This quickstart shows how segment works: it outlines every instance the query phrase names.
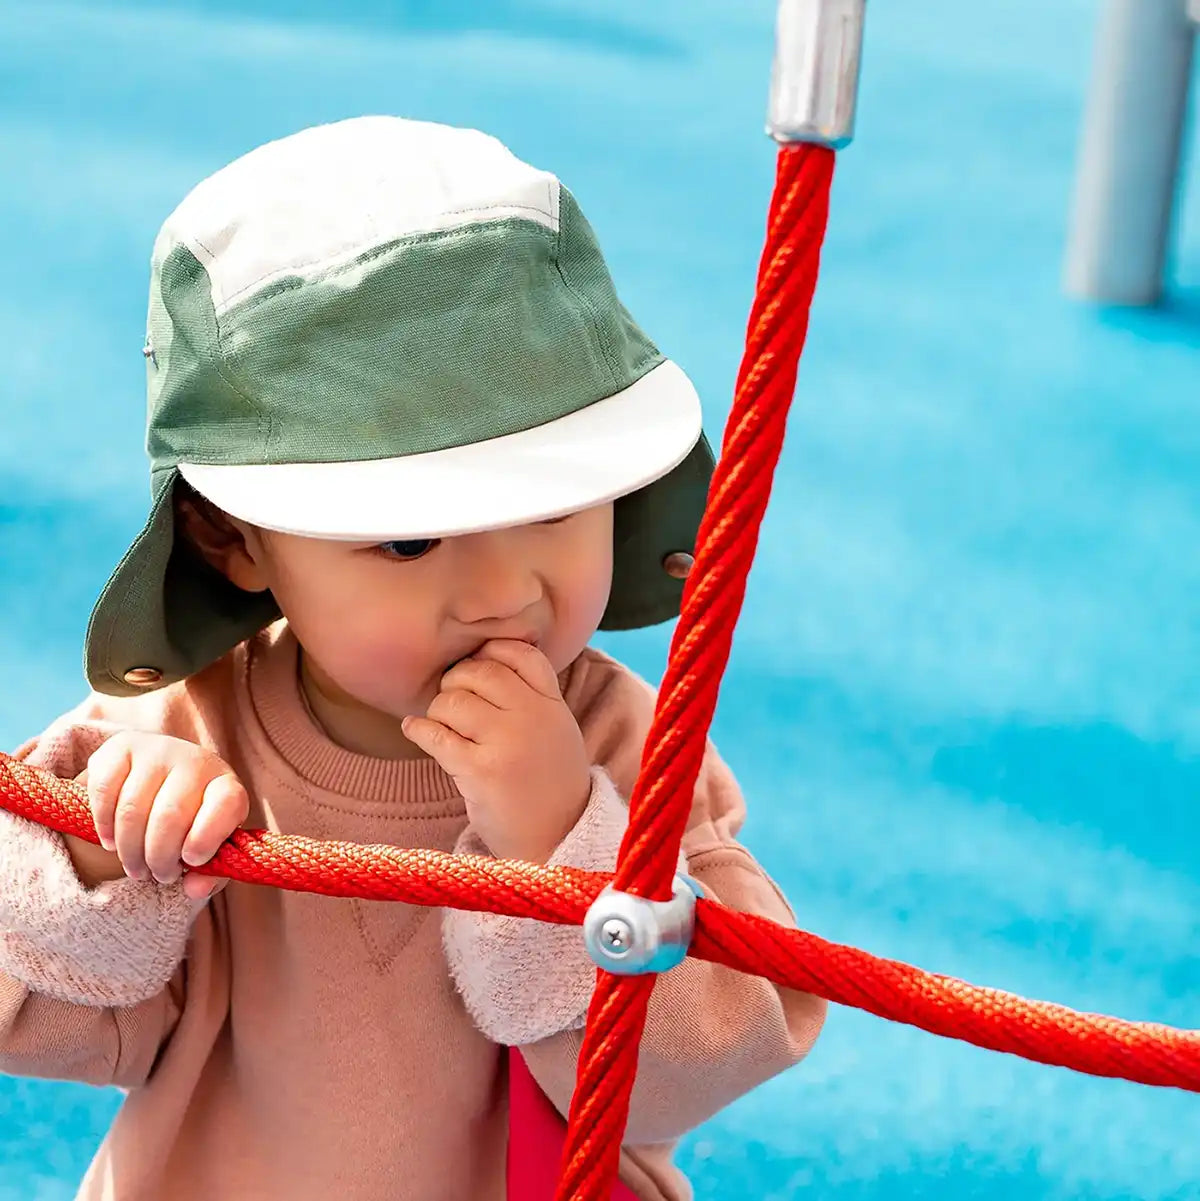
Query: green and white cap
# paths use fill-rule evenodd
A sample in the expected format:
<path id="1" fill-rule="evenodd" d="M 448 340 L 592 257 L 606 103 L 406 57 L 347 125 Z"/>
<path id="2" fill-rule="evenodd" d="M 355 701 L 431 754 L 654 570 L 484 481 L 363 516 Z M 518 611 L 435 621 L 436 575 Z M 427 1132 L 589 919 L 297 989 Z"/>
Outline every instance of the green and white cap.
<path id="1" fill-rule="evenodd" d="M 91 618 L 84 657 L 88 681 L 99 691 L 125 696 L 180 679 L 206 666 L 279 615 L 271 596 L 237 590 L 175 537 L 171 494 L 179 476 L 229 514 L 266 528 L 314 537 L 360 541 L 446 536 L 543 520 L 610 500 L 616 501 L 613 591 L 603 628 L 646 626 L 676 616 L 683 585 L 672 565 L 692 550 L 713 466 L 697 395 L 682 370 L 660 353 L 621 305 L 589 224 L 559 179 L 522 162 L 493 137 L 474 131 L 390 117 L 364 117 L 309 129 L 251 151 L 197 186 L 166 221 L 154 246 L 146 348 L 152 507 L 147 524 L 109 581 Z"/>

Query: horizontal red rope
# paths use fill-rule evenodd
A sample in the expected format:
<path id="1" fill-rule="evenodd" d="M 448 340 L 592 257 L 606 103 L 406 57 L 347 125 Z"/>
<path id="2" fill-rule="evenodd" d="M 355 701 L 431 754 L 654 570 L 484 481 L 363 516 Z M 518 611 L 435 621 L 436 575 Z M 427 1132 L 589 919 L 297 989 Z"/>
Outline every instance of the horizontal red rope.
<path id="1" fill-rule="evenodd" d="M 208 863 L 192 870 L 202 874 L 296 891 L 508 914 L 560 924 L 581 924 L 588 907 L 610 877 L 567 868 L 540 867 L 479 856 L 457 856 L 446 852 L 319 840 L 264 831 L 237 830 Z M 62 833 L 99 844 L 83 787 L 22 763 L 0 751 L 0 807 Z"/>
<path id="2" fill-rule="evenodd" d="M 693 956 L 759 975 L 780 984 L 944 1036 L 1087 1073 L 1200 1092 L 1200 1032 L 1077 1012 L 1055 1004 L 1026 1000 L 890 961 L 703 900 L 698 903 Z M 560 924 L 579 925 L 609 875 L 437 852 L 332 842 L 258 831 L 238 831 L 199 872 L 245 882 L 341 897 L 357 897 L 508 914 Z M 83 788 L 0 754 L 0 807 L 50 828 L 97 842 Z"/>

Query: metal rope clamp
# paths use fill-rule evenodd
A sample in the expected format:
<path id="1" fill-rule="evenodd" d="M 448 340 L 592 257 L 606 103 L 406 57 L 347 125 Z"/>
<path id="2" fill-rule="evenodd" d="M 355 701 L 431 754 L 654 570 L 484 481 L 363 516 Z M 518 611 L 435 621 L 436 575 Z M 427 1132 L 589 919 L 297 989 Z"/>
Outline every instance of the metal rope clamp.
<path id="1" fill-rule="evenodd" d="M 635 975 L 666 972 L 686 959 L 694 935 L 696 899 L 703 895 L 698 884 L 686 875 L 678 874 L 674 877 L 672 898 L 666 901 L 654 901 L 616 890 L 610 885 L 605 887 L 590 907 L 583 923 L 585 944 L 590 956 L 597 966 L 617 975 Z"/>

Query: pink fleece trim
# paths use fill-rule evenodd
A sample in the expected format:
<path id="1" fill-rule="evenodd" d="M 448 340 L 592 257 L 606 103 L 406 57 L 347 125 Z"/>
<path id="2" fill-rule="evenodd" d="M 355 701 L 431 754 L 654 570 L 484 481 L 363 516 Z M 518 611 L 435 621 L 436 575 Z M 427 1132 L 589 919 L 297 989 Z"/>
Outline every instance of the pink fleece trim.
<path id="1" fill-rule="evenodd" d="M 494 914 L 446 910 L 443 919 L 443 943 L 450 970 L 467 1009 L 478 1028 L 493 1041 L 512 1046 L 526 1045 L 584 1025 L 596 978 L 596 967 L 587 953 L 580 928 Z M 591 794 L 583 815 L 549 860 L 550 865 L 611 872 L 615 867 L 619 848 L 628 823 L 628 810 L 605 771 L 593 766 Z M 461 854 L 490 854 L 480 839 L 468 827 L 454 849 Z"/>
<path id="2" fill-rule="evenodd" d="M 88 890 L 78 878 L 61 837 L 46 828 L 0 810 L 0 970 L 35 992 L 63 1001 L 96 1007 L 129 1006 L 154 996 L 167 984 L 183 957 L 192 921 L 205 902 L 191 902 L 179 884 L 169 886 L 123 879 Z"/>

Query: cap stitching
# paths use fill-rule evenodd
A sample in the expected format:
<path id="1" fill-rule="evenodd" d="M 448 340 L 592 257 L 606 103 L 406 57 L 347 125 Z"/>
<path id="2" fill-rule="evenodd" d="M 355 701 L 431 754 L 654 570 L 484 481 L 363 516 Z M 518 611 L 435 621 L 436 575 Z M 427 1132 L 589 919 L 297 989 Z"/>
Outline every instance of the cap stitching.
<path id="1" fill-rule="evenodd" d="M 576 300 L 579 307 L 587 311 L 597 347 L 608 371 L 611 383 L 618 388 L 623 387 L 622 382 L 617 373 L 613 352 L 601 330 L 598 314 L 588 299 L 569 282 L 562 268 L 561 255 L 562 235 L 566 222 L 565 215 L 560 209 L 560 218 L 555 237 L 555 247 L 554 262 L 556 271 L 564 286 Z"/>
<path id="2" fill-rule="evenodd" d="M 463 225 L 449 230 L 433 231 L 416 237 L 399 239 L 376 247 L 356 258 L 339 263 L 326 279 L 346 270 L 359 267 L 387 254 L 402 245 L 421 245 L 436 241 L 462 237 L 468 228 Z M 304 279 L 281 279 L 276 290 L 272 295 L 277 295 L 309 286 L 313 281 Z M 482 223 L 469 227 L 471 231 L 482 229 L 495 229 L 507 223 L 504 219 L 491 222 Z M 525 219 L 518 219 L 548 234 L 545 226 Z"/>
<path id="3" fill-rule="evenodd" d="M 364 247 L 352 253 L 348 260 L 332 254 L 288 264 L 264 273 L 222 299 L 222 309 L 230 308 L 239 299 L 262 283 L 277 275 L 286 278 L 287 273 L 306 269 L 326 263 L 344 266 L 368 262 L 377 254 L 407 242 L 417 243 L 445 234 L 461 233 L 468 229 L 490 227 L 501 223 L 510 218 L 499 217 L 475 224 L 461 223 L 448 229 L 418 231 L 394 237 L 374 247 Z M 463 216 L 474 213 L 485 213 L 503 208 L 521 212 L 537 213 L 553 223 L 556 235 L 562 224 L 553 213 L 531 204 L 472 206 L 444 211 L 444 216 Z M 541 222 L 533 222 L 544 228 Z"/>
<path id="4" fill-rule="evenodd" d="M 246 402 L 255 414 L 257 437 L 262 447 L 263 458 L 268 458 L 272 434 L 277 430 L 277 424 L 271 414 L 260 405 L 243 382 L 235 378 L 233 366 L 226 360 L 222 345 L 223 337 L 221 319 L 213 305 L 212 309 L 215 334 L 212 359 L 214 369 L 230 388 Z"/>
<path id="5" fill-rule="evenodd" d="M 212 299 L 213 279 L 208 267 L 203 263 L 185 238 L 181 236 L 178 243 L 193 256 L 208 282 L 209 291 L 208 296 L 209 308 L 212 314 L 214 337 L 210 359 L 213 369 L 232 391 L 242 399 L 254 414 L 258 439 L 266 450 L 274 422 L 272 417 L 266 413 L 246 387 L 234 378 L 231 366 L 225 362 L 222 350 L 222 332 L 221 321 Z M 201 248 L 211 259 L 215 257 L 210 249 L 196 237 L 190 240 Z M 264 436 L 264 422 L 267 431 Z"/>

